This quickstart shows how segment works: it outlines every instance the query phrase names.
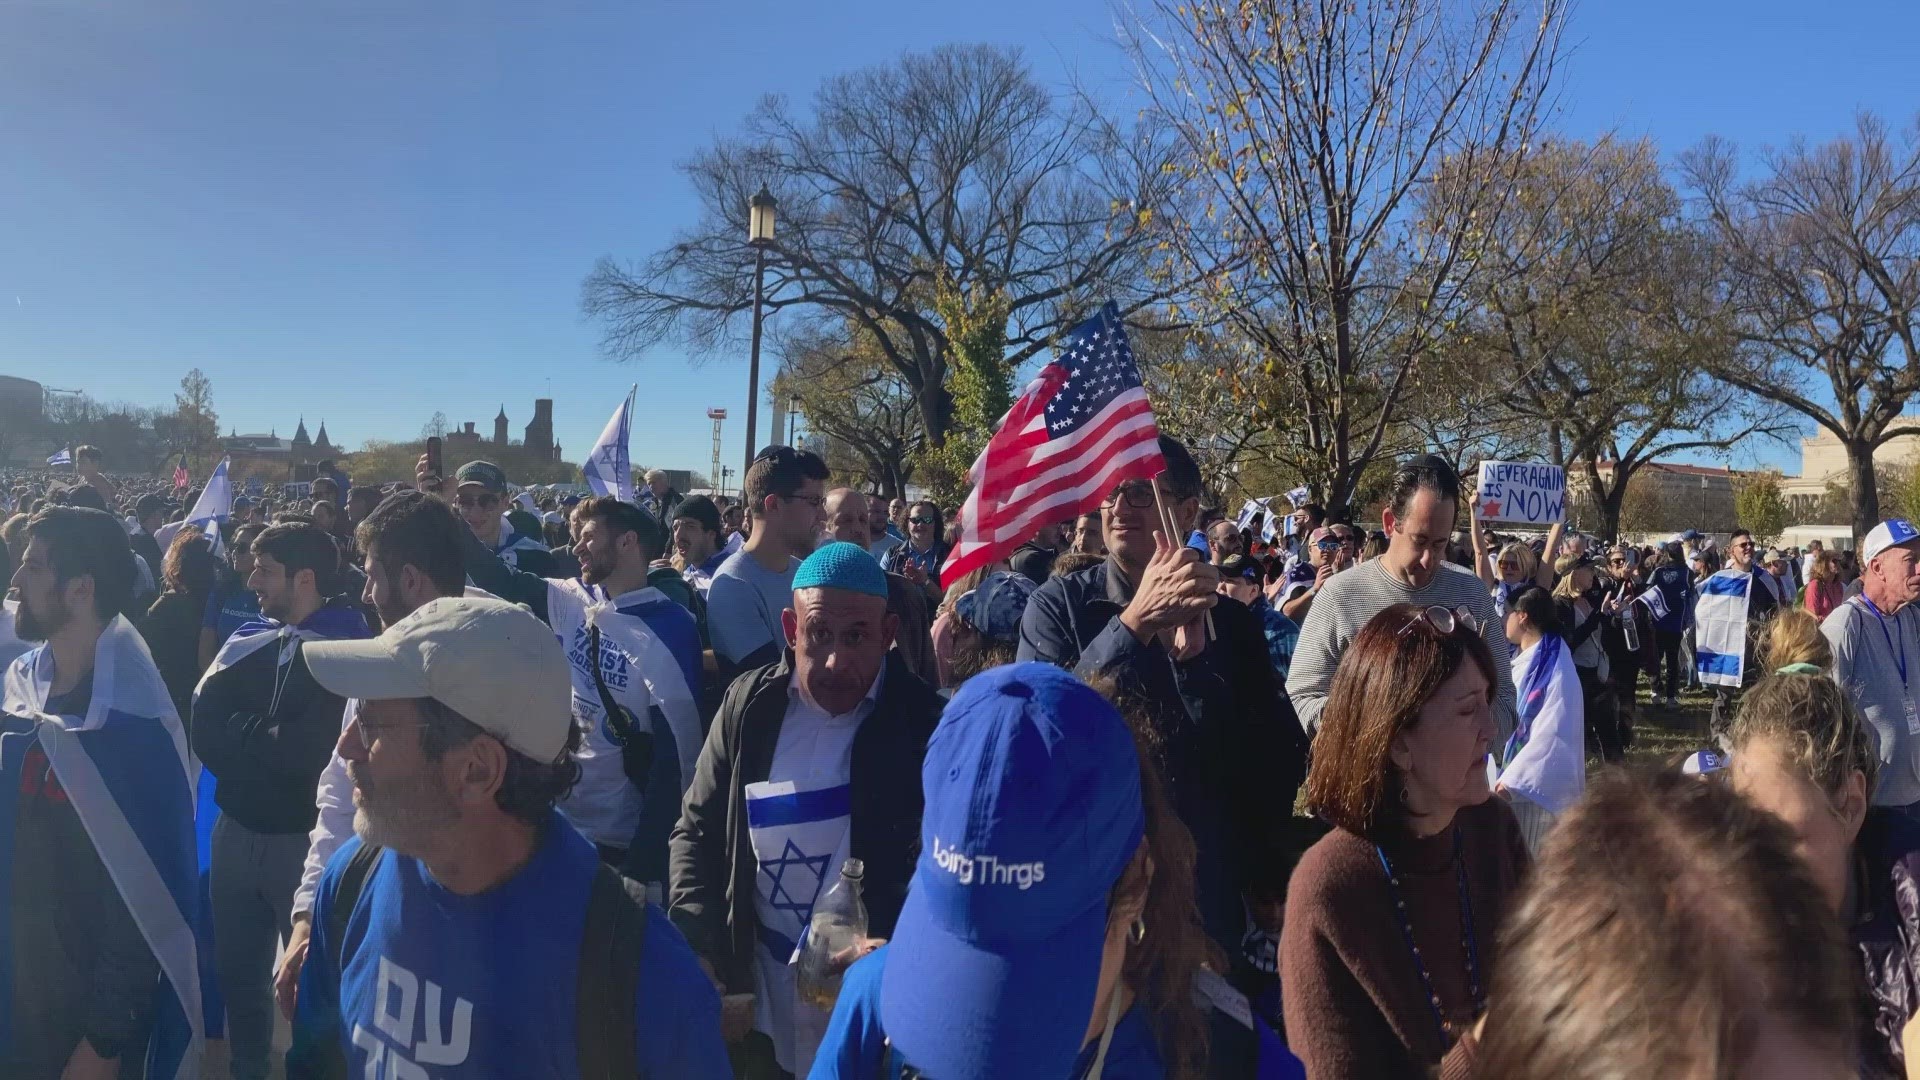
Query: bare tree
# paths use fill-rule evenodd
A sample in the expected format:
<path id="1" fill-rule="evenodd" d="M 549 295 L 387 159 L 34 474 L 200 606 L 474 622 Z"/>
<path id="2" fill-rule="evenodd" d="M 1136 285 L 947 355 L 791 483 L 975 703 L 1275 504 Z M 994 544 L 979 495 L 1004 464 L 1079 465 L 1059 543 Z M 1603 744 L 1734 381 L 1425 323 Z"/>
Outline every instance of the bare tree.
<path id="1" fill-rule="evenodd" d="M 451 426 L 446 414 L 442 411 L 436 411 L 422 427 L 420 434 L 422 440 L 438 437 L 444 438 Z"/>
<path id="2" fill-rule="evenodd" d="M 1203 318 L 1221 321 L 1246 342 L 1241 364 L 1263 377 L 1264 407 L 1252 418 L 1292 441 L 1302 473 L 1333 511 L 1345 511 L 1368 467 L 1387 443 L 1416 367 L 1430 355 L 1478 268 L 1476 237 L 1501 212 L 1516 156 L 1537 129 L 1559 49 L 1563 0 L 1401 0 L 1248 0 L 1231 6 L 1155 0 L 1156 19 L 1132 33 L 1131 47 L 1157 119 L 1180 143 L 1189 204 L 1167 231 L 1178 272 L 1208 273 Z M 1444 196 L 1417 206 L 1416 195 L 1442 175 L 1456 178 Z"/>
<path id="3" fill-rule="evenodd" d="M 1448 350 L 1461 361 L 1450 368 L 1483 372 L 1479 384 L 1499 388 L 1491 407 L 1536 431 L 1548 461 L 1582 473 L 1602 536 L 1616 535 L 1630 482 L 1643 467 L 1661 458 L 1687 452 L 1725 452 L 1743 440 L 1787 431 L 1780 411 L 1709 374 L 1736 350 L 1730 317 L 1713 284 L 1712 265 L 1701 239 L 1680 218 L 1681 201 L 1663 177 L 1652 144 L 1602 139 L 1593 144 L 1549 139 L 1524 153 L 1505 213 L 1483 236 L 1482 272 L 1472 292 L 1473 306 Z"/>
<path id="4" fill-rule="evenodd" d="M 936 281 L 963 295 L 1001 296 L 1007 302 L 1007 363 L 1020 364 L 1106 298 L 1134 313 L 1161 293 L 1149 281 L 1154 214 L 1177 178 L 1166 172 L 1150 135 L 1121 133 L 1082 98 L 1061 98 L 1037 83 L 1017 50 L 982 45 L 945 47 L 825 81 L 805 118 L 776 97 L 765 101 L 737 137 L 723 138 L 682 167 L 704 207 L 702 219 L 636 267 L 604 257 L 584 283 L 583 308 L 606 325 L 605 349 L 617 357 L 632 357 L 661 342 L 679 339 L 706 353 L 733 342 L 752 303 L 755 251 L 747 242 L 745 219 L 750 196 L 764 183 L 778 199 L 780 225 L 768 250 L 768 312 L 812 320 L 838 333 L 842 322 L 853 322 L 912 391 L 925 437 L 939 446 L 951 425 L 948 333 L 933 304 Z"/>
<path id="5" fill-rule="evenodd" d="M 1767 153 L 1760 176 L 1740 182 L 1733 146 L 1715 137 L 1684 155 L 1681 163 L 1716 239 L 1728 297 L 1737 315 L 1743 348 L 1713 370 L 1725 382 L 1805 416 L 1834 434 L 1848 454 L 1851 521 L 1857 544 L 1880 518 L 1873 457 L 1880 444 L 1920 424 L 1901 417 L 1920 385 L 1915 320 L 1920 300 L 1920 127 L 1894 138 L 1879 119 L 1863 113 L 1851 135 L 1816 147 L 1796 139 L 1783 151 Z"/>

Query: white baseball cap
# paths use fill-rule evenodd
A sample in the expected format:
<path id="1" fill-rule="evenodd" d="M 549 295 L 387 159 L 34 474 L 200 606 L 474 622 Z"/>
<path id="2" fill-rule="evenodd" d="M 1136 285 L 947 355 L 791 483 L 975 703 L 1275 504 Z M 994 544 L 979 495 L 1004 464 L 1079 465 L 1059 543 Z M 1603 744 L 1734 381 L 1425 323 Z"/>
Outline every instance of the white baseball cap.
<path id="1" fill-rule="evenodd" d="M 1896 518 L 1881 522 L 1869 532 L 1862 547 L 1863 560 L 1870 563 L 1876 556 L 1889 548 L 1920 540 L 1920 530 L 1907 520 Z"/>
<path id="2" fill-rule="evenodd" d="M 565 751 L 572 722 L 570 669 L 555 633 L 525 608 L 494 598 L 461 597 L 430 600 L 375 638 L 308 642 L 303 651 L 315 681 L 334 694 L 357 699 L 433 698 L 537 763 L 558 762 Z"/>

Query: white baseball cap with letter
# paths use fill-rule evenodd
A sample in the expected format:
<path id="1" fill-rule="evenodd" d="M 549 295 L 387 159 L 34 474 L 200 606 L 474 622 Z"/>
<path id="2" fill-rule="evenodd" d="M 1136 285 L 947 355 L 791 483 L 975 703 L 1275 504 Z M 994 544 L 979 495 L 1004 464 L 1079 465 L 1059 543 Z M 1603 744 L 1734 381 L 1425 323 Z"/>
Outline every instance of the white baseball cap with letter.
<path id="1" fill-rule="evenodd" d="M 432 697 L 521 754 L 539 763 L 557 763 L 565 752 L 572 720 L 569 664 L 553 631 L 523 607 L 494 598 L 454 597 L 431 600 L 372 639 L 307 642 L 303 652 L 315 680 L 333 694 L 365 700 Z"/>
<path id="2" fill-rule="evenodd" d="M 1881 522 L 1869 532 L 1862 546 L 1862 558 L 1869 563 L 1878 555 L 1889 548 L 1920 541 L 1920 530 L 1907 520 L 1896 518 Z"/>

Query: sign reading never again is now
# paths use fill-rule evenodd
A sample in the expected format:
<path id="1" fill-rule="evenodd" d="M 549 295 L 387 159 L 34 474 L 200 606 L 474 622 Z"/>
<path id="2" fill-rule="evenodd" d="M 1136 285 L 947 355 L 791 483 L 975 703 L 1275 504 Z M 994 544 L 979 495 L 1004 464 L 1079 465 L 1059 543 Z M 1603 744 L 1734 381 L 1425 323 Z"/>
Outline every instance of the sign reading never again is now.
<path id="1" fill-rule="evenodd" d="M 1478 486 L 1475 497 L 1474 514 L 1479 520 L 1544 525 L 1549 525 L 1563 521 L 1565 502 L 1565 475 L 1561 467 L 1538 463 L 1482 461 L 1480 465 Z"/>

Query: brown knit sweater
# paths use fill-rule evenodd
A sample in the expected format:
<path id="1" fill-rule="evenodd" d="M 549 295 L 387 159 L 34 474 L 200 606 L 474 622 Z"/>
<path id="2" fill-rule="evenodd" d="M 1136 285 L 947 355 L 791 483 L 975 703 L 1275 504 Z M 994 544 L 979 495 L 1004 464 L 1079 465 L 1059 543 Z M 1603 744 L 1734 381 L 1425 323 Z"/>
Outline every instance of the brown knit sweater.
<path id="1" fill-rule="evenodd" d="M 1338 828 L 1310 848 L 1291 877 L 1279 954 L 1287 1040 L 1312 1080 L 1366 1080 L 1429 1076 L 1448 1052 L 1395 916 L 1387 881 L 1372 842 Z M 1497 947 L 1496 936 L 1529 859 L 1516 822 L 1505 802 L 1496 798 L 1459 812 L 1451 829 L 1431 837 L 1387 845 L 1408 907 L 1412 931 L 1450 1024 L 1470 1027 L 1474 1016 L 1461 933 L 1457 881 L 1451 865 L 1455 829 L 1461 833 L 1484 994 L 1488 991 Z"/>

